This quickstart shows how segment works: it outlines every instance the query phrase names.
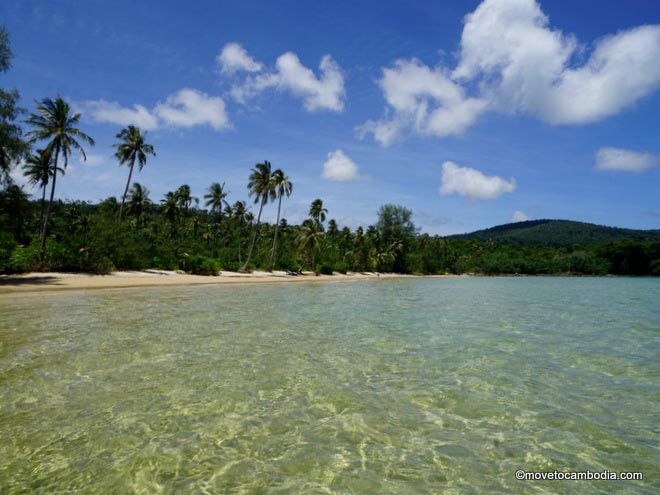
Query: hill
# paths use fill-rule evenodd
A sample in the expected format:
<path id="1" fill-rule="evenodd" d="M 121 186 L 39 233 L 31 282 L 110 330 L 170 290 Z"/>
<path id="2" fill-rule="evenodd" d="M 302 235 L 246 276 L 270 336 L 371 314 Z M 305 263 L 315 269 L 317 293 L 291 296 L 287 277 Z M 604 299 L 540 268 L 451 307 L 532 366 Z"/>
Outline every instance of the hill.
<path id="1" fill-rule="evenodd" d="M 505 244 L 547 246 L 564 246 L 580 244 L 602 244 L 623 239 L 628 239 L 641 241 L 660 240 L 660 230 L 638 230 L 604 226 L 588 223 L 565 220 L 542 219 L 506 224 L 465 234 L 448 236 L 452 239 L 461 239 L 490 240 Z"/>

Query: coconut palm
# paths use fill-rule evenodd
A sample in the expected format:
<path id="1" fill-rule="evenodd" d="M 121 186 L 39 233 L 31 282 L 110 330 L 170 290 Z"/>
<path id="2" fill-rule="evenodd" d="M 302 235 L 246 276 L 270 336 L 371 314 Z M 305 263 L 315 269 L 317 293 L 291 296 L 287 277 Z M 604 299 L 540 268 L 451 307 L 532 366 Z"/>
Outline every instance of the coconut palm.
<path id="1" fill-rule="evenodd" d="M 323 231 L 323 222 L 325 221 L 327 213 L 327 209 L 323 207 L 323 203 L 321 199 L 315 199 L 310 206 L 309 215 L 312 219 L 318 223 Z"/>
<path id="2" fill-rule="evenodd" d="M 127 208 L 128 213 L 135 215 L 138 227 L 140 225 L 140 221 L 144 212 L 144 210 L 151 202 L 149 198 L 149 190 L 136 181 L 129 192 L 129 196 Z"/>
<path id="3" fill-rule="evenodd" d="M 275 191 L 275 194 L 278 199 L 278 206 L 276 224 L 272 250 L 268 269 L 272 271 L 274 265 L 276 253 L 279 228 L 282 198 L 285 194 L 288 198 L 292 192 L 293 185 L 289 178 L 281 169 L 276 169 L 272 175 L 272 185 Z"/>
<path id="4" fill-rule="evenodd" d="M 316 257 L 321 248 L 325 233 L 322 229 L 322 225 L 318 222 L 314 220 L 305 220 L 301 226 L 299 232 L 297 239 L 298 244 L 301 250 L 306 253 L 311 263 L 311 267 L 314 271 L 316 264 Z"/>
<path id="5" fill-rule="evenodd" d="M 45 199 L 47 186 L 53 174 L 52 163 L 52 155 L 48 149 L 39 149 L 36 154 L 29 154 L 23 167 L 23 174 L 26 178 L 28 183 L 33 186 L 38 185 L 42 192 L 40 220 L 43 222 L 46 202 Z M 64 174 L 63 168 L 58 168 L 58 172 Z"/>
<path id="6" fill-rule="evenodd" d="M 191 189 L 189 185 L 185 184 L 177 189 L 176 193 L 178 205 L 183 208 L 186 214 L 193 201 L 197 204 L 199 203 L 199 199 L 197 197 L 191 196 Z"/>
<path id="7" fill-rule="evenodd" d="M 43 259 L 47 230 L 55 195 L 56 182 L 60 156 L 64 158 L 63 169 L 66 169 L 72 150 L 78 150 L 81 154 L 84 161 L 86 161 L 86 155 L 83 147 L 79 140 L 90 145 L 96 144 L 92 138 L 77 128 L 81 115 L 77 113 L 73 114 L 70 105 L 59 96 L 54 99 L 46 98 L 37 104 L 37 113 L 31 114 L 26 122 L 34 128 L 27 133 L 32 142 L 47 141 L 46 149 L 52 154 L 52 175 L 50 199 L 47 207 L 42 229 L 40 251 Z"/>
<path id="8" fill-rule="evenodd" d="M 243 201 L 236 201 L 232 208 L 232 216 L 237 225 L 238 239 L 238 257 L 239 265 L 241 261 L 242 234 L 245 227 L 251 224 L 253 217 L 252 213 L 248 211 L 246 203 Z"/>
<path id="9" fill-rule="evenodd" d="M 170 224 L 171 234 L 174 230 L 175 222 L 178 216 L 179 210 L 178 204 L 179 204 L 178 198 L 176 193 L 171 191 L 166 193 L 164 198 L 161 202 L 162 208 L 162 215 L 167 219 Z"/>
<path id="10" fill-rule="evenodd" d="M 209 188 L 208 193 L 203 198 L 207 200 L 205 206 L 211 208 L 211 212 L 214 220 L 214 225 L 212 233 L 212 256 L 216 257 L 216 235 L 218 227 L 222 222 L 222 211 L 223 205 L 229 207 L 228 203 L 225 199 L 229 193 L 224 191 L 225 183 L 219 184 L 221 183 L 215 182 Z"/>
<path id="11" fill-rule="evenodd" d="M 148 154 L 155 156 L 154 146 L 145 143 L 146 133 L 142 133 L 140 129 L 134 125 L 130 125 L 122 130 L 115 137 L 121 141 L 113 146 L 117 149 L 115 156 L 119 161 L 120 165 L 129 164 L 129 173 L 123 195 L 119 212 L 119 223 L 123 218 L 123 212 L 125 203 L 136 162 L 138 163 L 139 171 L 141 171 L 146 164 Z"/>
<path id="12" fill-rule="evenodd" d="M 254 202 L 260 204 L 256 224 L 253 228 L 252 238 L 246 261 L 240 271 L 246 271 L 252 255 L 256 239 L 257 232 L 259 228 L 260 220 L 264 205 L 270 200 L 275 199 L 275 190 L 273 186 L 271 168 L 271 163 L 267 161 L 255 165 L 249 177 L 248 188 L 250 197 L 254 196 Z"/>

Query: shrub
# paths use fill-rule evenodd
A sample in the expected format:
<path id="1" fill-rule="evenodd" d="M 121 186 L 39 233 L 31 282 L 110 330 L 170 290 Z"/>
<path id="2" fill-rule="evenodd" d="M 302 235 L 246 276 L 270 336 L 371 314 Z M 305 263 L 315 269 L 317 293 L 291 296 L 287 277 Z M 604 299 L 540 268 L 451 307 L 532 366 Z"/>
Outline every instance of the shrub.
<path id="1" fill-rule="evenodd" d="M 102 274 L 108 274 L 115 270 L 115 267 L 109 258 L 104 256 L 96 262 L 94 268 L 95 273 Z"/>
<path id="2" fill-rule="evenodd" d="M 16 247 L 12 252 L 9 259 L 8 267 L 8 271 L 12 273 L 19 273 L 26 272 L 38 269 L 39 265 L 39 248 L 38 243 L 34 242 L 28 246 L 23 247 L 21 246 Z"/>
<path id="3" fill-rule="evenodd" d="M 11 235 L 5 232 L 0 232 L 0 273 L 8 272 L 10 269 L 10 262 L 11 256 L 17 244 Z"/>
<path id="4" fill-rule="evenodd" d="M 187 272 L 198 275 L 217 275 L 220 270 L 220 264 L 218 260 L 199 255 L 192 255 L 187 257 L 183 263 L 183 269 Z"/>
<path id="5" fill-rule="evenodd" d="M 344 261 L 339 261 L 335 263 L 334 267 L 334 271 L 335 271 L 342 274 L 346 274 L 349 269 L 349 264 Z"/>
<path id="6" fill-rule="evenodd" d="M 316 272 L 325 275 L 332 275 L 333 271 L 333 267 L 326 263 L 324 263 L 320 265 L 317 265 Z"/>

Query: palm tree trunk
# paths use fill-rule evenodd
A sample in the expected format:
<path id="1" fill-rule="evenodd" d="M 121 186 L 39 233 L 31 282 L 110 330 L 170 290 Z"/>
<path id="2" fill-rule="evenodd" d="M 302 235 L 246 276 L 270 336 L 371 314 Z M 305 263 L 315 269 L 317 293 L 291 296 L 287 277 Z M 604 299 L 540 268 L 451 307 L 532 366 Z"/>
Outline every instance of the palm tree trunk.
<path id="1" fill-rule="evenodd" d="M 260 218 L 265 201 L 265 197 L 261 202 L 256 224 L 254 227 L 250 247 L 247 258 L 245 263 L 241 269 L 242 273 L 246 271 L 252 256 L 253 251 L 256 239 L 256 235 L 259 227 L 260 222 Z"/>
<path id="2" fill-rule="evenodd" d="M 240 265 L 241 263 L 241 254 L 242 234 L 242 226 L 240 223 L 238 226 L 238 259 Z"/>
<path id="3" fill-rule="evenodd" d="M 279 198 L 277 216 L 276 225 L 273 244 L 269 265 L 269 271 L 273 270 L 277 246 L 278 235 L 280 216 L 281 204 L 282 200 L 282 196 L 280 193 Z"/>
<path id="4" fill-rule="evenodd" d="M 42 196 L 41 203 L 40 218 L 40 222 L 43 223 L 44 216 L 46 203 L 46 198 L 45 200 L 46 195 L 46 191 L 47 183 L 46 184 L 42 184 Z"/>
<path id="5" fill-rule="evenodd" d="M 123 211 L 126 198 L 130 184 L 134 167 L 135 160 L 134 156 L 131 164 L 128 178 L 122 198 L 122 200 L 119 213 L 119 223 L 121 223 L 123 218 Z"/>
<path id="6" fill-rule="evenodd" d="M 54 163 L 54 170 L 49 203 L 48 204 L 44 218 L 41 236 L 40 255 L 40 259 L 43 261 L 45 253 L 45 245 L 46 241 L 47 229 L 52 209 L 53 204 L 56 185 L 56 179 L 58 168 L 58 164 L 59 154 L 60 150 L 58 145 L 56 151 Z M 67 163 L 65 154 L 65 168 Z"/>
<path id="7" fill-rule="evenodd" d="M 214 215 L 217 217 L 217 222 L 214 222 L 214 227 L 212 241 L 212 257 L 216 258 L 217 254 L 217 233 L 221 226 L 222 222 L 222 215 L 221 210 Z"/>

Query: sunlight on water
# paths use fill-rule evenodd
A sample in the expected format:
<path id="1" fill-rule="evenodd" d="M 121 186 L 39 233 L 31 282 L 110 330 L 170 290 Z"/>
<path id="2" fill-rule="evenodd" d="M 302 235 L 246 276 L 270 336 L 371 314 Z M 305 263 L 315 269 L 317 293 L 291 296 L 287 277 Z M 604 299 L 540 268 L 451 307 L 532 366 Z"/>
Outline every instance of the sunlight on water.
<path id="1" fill-rule="evenodd" d="M 656 279 L 473 278 L 384 280 L 365 282 L 246 286 L 223 286 L 0 295 L 0 493 L 344 493 L 348 494 L 491 493 L 660 493 L 660 281 Z M 645 481 L 516 481 L 514 473 L 518 470 L 643 471 Z"/>

